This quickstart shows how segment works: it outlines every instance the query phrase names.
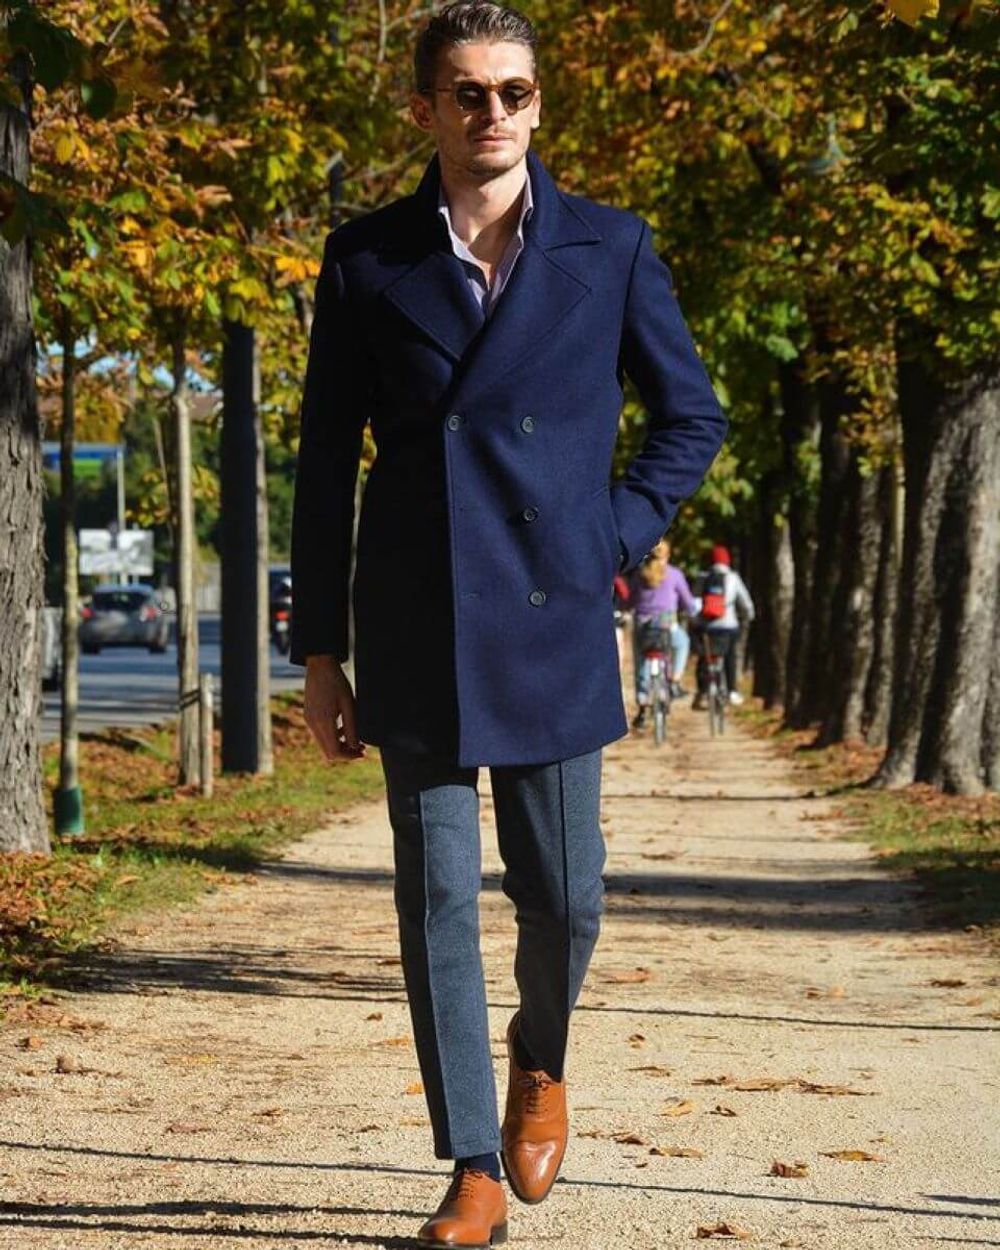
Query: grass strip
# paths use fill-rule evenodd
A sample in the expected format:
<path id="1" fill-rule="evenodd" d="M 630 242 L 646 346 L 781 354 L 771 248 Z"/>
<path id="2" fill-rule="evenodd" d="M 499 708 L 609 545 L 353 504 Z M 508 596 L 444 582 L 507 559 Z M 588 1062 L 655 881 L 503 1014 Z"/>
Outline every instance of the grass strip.
<path id="1" fill-rule="evenodd" d="M 893 791 L 870 786 L 884 751 L 854 742 L 819 748 L 813 746 L 815 731 L 794 731 L 782 727 L 780 710 L 763 711 L 758 700 L 750 701 L 738 712 L 740 723 L 756 735 L 767 738 L 815 788 L 827 791 L 840 801 L 838 814 L 851 837 L 868 843 L 887 869 L 913 877 L 920 885 L 925 914 L 930 922 L 947 929 L 961 929 L 981 935 L 1000 947 L 1000 795 L 993 793 L 973 798 L 947 795 L 926 784 L 915 784 Z"/>
<path id="2" fill-rule="evenodd" d="M 160 910 L 240 880 L 287 844 L 315 828 L 331 812 L 382 794 L 382 776 L 377 757 L 335 767 L 325 762 L 311 739 L 302 714 L 301 693 L 278 695 L 272 702 L 275 770 L 271 777 L 217 773 L 213 798 L 176 786 L 175 725 L 81 735 L 80 770 L 84 792 L 87 829 L 85 836 L 53 839 L 52 856 L 17 853 L 0 857 L 0 1018 L 5 998 L 69 983 L 78 964 L 107 941 L 112 923 L 130 912 Z M 44 764 L 49 802 L 58 777 L 58 743 L 44 748 Z"/>

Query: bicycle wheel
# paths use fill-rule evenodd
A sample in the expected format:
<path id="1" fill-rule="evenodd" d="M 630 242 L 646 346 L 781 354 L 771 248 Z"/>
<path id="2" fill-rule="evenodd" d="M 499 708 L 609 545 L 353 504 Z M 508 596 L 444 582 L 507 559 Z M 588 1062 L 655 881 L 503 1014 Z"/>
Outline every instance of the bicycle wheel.
<path id="1" fill-rule="evenodd" d="M 651 677 L 651 700 L 653 712 L 654 741 L 657 746 L 662 745 L 666 734 L 666 705 L 668 695 L 662 662 L 656 662 Z"/>
<path id="2" fill-rule="evenodd" d="M 666 710 L 663 700 L 658 698 L 654 704 L 654 739 L 657 746 L 662 745 L 665 739 L 666 733 Z"/>
<path id="3" fill-rule="evenodd" d="M 709 682 L 707 694 L 707 707 L 710 731 L 713 738 L 719 731 L 717 727 L 718 687 L 717 681 L 713 677 Z"/>

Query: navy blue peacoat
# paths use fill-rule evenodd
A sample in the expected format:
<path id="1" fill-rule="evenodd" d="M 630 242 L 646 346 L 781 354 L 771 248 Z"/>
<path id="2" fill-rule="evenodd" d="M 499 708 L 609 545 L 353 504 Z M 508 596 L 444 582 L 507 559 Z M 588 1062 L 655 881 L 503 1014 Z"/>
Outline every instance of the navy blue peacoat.
<path id="1" fill-rule="evenodd" d="M 525 247 L 495 311 L 485 325 L 437 209 L 441 173 L 434 157 L 416 193 L 339 228 L 328 236 L 318 285 L 303 400 L 292 539 L 293 611 L 291 659 L 299 664 L 315 652 L 346 660 L 355 496 L 363 429 L 369 421 L 377 452 L 362 498 L 354 578 L 355 672 L 359 735 L 365 742 L 449 753 L 461 766 L 542 763 L 578 756 L 620 737 L 626 730 L 612 614 L 612 575 L 638 564 L 668 527 L 682 499 L 695 490 L 722 442 L 727 423 L 675 299 L 669 269 L 657 258 L 648 224 L 629 213 L 560 192 L 537 156 L 528 153 L 535 209 L 526 226 Z M 608 481 L 623 399 L 623 374 L 633 379 L 650 417 L 644 444 L 620 481 Z"/>

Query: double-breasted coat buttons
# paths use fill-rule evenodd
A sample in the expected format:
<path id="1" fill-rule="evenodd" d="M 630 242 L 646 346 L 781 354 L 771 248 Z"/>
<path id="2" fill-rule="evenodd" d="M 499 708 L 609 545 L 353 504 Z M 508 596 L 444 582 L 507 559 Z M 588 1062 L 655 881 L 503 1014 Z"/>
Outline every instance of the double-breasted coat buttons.
<path id="1" fill-rule="evenodd" d="M 532 416 L 528 415 L 523 418 L 520 424 L 523 432 L 530 433 L 534 430 L 535 424 Z"/>
<path id="2" fill-rule="evenodd" d="M 456 431 L 462 426 L 462 418 L 458 413 L 454 413 L 449 415 L 446 422 L 447 428 L 452 431 Z"/>
<path id="3" fill-rule="evenodd" d="M 543 590 L 537 589 L 531 592 L 529 596 L 529 601 L 532 606 L 539 607 L 545 604 L 547 598 L 546 594 Z"/>
<path id="4" fill-rule="evenodd" d="M 533 506 L 528 506 L 523 509 L 521 514 L 522 518 L 525 522 L 533 522 L 538 518 L 539 514 L 538 508 Z"/>

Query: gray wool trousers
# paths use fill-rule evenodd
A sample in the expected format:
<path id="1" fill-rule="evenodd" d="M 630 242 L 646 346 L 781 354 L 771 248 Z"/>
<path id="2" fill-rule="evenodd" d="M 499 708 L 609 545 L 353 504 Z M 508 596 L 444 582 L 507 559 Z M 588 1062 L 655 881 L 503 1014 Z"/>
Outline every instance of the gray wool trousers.
<path id="1" fill-rule="evenodd" d="M 398 917 L 402 963 L 420 1068 L 431 1120 L 436 1158 L 457 1158 L 498 1151 L 501 1143 L 479 937 L 479 897 L 482 881 L 477 768 L 460 768 L 451 760 L 383 747 L 381 753 L 393 838 L 395 866 L 394 898 Z M 522 1040 L 533 1058 L 553 1079 L 562 1079 L 569 1020 L 597 940 L 603 906 L 604 841 L 599 824 L 601 755 L 599 751 L 549 764 L 489 768 L 503 872 L 502 889 L 514 904 L 518 934 L 514 973 L 520 999 Z"/>

